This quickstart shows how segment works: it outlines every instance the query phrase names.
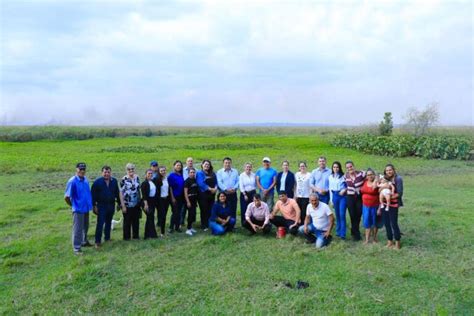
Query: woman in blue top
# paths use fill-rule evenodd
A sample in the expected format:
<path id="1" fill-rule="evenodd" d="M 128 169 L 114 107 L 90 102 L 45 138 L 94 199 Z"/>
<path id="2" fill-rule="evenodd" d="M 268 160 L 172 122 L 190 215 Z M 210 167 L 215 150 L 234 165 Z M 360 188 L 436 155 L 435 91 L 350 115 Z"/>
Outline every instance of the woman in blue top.
<path id="1" fill-rule="evenodd" d="M 336 161 L 332 163 L 332 171 L 329 177 L 329 189 L 332 203 L 334 207 L 336 218 L 336 235 L 342 239 L 346 239 L 346 202 L 345 195 L 347 186 L 340 162 Z"/>
<path id="2" fill-rule="evenodd" d="M 198 201 L 200 210 L 201 224 L 201 228 L 205 231 L 207 231 L 209 222 L 209 218 L 211 210 L 214 204 L 216 191 L 217 191 L 217 181 L 216 174 L 214 173 L 212 164 L 210 160 L 203 160 L 201 164 L 202 170 L 198 171 L 196 176 L 196 180 L 199 188 Z"/>
<path id="3" fill-rule="evenodd" d="M 209 220 L 209 226 L 213 235 L 222 235 L 229 231 L 232 231 L 235 225 L 236 221 L 235 217 L 231 217 L 231 212 L 229 207 L 226 202 L 227 197 L 225 193 L 221 192 L 218 197 L 218 202 L 213 205 L 211 213 L 211 216 Z"/>
<path id="4" fill-rule="evenodd" d="M 169 229 L 169 233 L 173 233 L 174 230 L 178 232 L 183 232 L 180 228 L 180 216 L 181 210 L 184 204 L 184 179 L 182 174 L 183 166 L 182 161 L 176 160 L 173 165 L 174 170 L 168 177 L 168 182 L 171 189 L 170 191 L 171 195 L 172 216 Z"/>

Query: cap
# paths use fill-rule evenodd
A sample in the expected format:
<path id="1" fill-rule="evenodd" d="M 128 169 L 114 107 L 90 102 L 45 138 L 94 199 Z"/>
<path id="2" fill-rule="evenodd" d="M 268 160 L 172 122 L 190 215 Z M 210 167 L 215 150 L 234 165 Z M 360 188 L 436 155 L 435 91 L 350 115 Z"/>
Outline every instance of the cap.
<path id="1" fill-rule="evenodd" d="M 270 158 L 268 157 L 264 157 L 262 160 L 262 162 L 271 162 Z"/>
<path id="2" fill-rule="evenodd" d="M 152 160 L 150 163 L 150 166 L 158 166 L 158 162 L 156 160 Z"/>
<path id="3" fill-rule="evenodd" d="M 76 168 L 81 169 L 86 169 L 86 164 L 82 162 L 76 164 Z"/>

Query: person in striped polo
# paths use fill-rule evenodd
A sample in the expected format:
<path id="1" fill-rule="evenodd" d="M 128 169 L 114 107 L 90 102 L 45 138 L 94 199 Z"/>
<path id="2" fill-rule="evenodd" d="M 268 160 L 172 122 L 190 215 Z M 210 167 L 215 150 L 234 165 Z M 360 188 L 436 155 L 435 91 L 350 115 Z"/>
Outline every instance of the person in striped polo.
<path id="1" fill-rule="evenodd" d="M 361 234 L 359 228 L 361 219 L 362 209 L 362 199 L 360 191 L 365 179 L 366 175 L 365 171 L 358 171 L 356 170 L 353 162 L 349 160 L 345 163 L 346 171 L 345 178 L 347 186 L 346 199 L 348 209 L 351 221 L 351 235 L 354 240 L 359 241 L 361 240 Z"/>

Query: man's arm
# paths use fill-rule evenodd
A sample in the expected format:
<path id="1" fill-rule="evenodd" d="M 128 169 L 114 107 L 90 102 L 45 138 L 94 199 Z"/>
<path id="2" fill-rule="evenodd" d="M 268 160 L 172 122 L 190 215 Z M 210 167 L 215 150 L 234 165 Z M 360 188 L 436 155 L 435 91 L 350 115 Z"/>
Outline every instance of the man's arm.
<path id="1" fill-rule="evenodd" d="M 324 237 L 327 238 L 330 236 L 332 229 L 334 225 L 334 215 L 331 213 L 329 216 L 329 223 L 330 221 L 329 229 L 325 232 Z"/>

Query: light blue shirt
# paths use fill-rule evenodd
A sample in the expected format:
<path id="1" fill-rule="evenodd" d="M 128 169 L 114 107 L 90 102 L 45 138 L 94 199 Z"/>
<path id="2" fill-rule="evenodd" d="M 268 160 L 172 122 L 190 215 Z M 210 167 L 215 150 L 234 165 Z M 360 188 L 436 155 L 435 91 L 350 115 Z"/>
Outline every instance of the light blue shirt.
<path id="1" fill-rule="evenodd" d="M 321 171 L 320 168 L 314 169 L 311 174 L 311 178 L 310 182 L 311 186 L 315 186 L 316 188 L 321 189 L 328 191 L 329 189 L 329 177 L 331 174 L 331 170 L 327 167 Z"/>
<path id="2" fill-rule="evenodd" d="M 225 191 L 231 189 L 237 190 L 239 186 L 239 174 L 237 170 L 233 168 L 226 170 L 223 168 L 216 173 L 217 179 L 218 187 L 220 191 Z"/>
<path id="3" fill-rule="evenodd" d="M 331 174 L 329 177 L 329 190 L 332 191 L 340 191 L 346 188 L 347 186 L 346 181 L 345 183 L 345 178 L 344 176 L 340 176 L 336 174 Z"/>
<path id="4" fill-rule="evenodd" d="M 268 189 L 271 185 L 272 184 L 274 179 L 276 179 L 277 175 L 278 174 L 276 170 L 272 168 L 264 169 L 266 168 L 260 168 L 255 175 L 259 177 L 260 184 L 264 189 Z M 274 186 L 269 192 L 271 195 L 274 191 Z"/>
<path id="5" fill-rule="evenodd" d="M 92 197 L 91 192 L 87 178 L 85 176 L 82 180 L 79 176 L 75 175 L 68 180 L 65 192 L 65 197 L 69 197 L 72 205 L 72 211 L 78 213 L 88 213 L 92 208 Z"/>

